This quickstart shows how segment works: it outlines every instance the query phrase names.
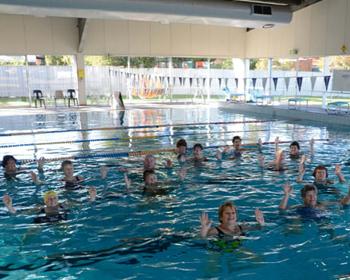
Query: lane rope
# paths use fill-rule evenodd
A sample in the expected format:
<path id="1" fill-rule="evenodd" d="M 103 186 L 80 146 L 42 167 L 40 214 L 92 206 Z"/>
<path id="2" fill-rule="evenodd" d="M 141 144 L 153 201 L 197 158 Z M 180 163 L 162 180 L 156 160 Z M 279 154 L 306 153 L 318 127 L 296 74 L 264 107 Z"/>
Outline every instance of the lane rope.
<path id="1" fill-rule="evenodd" d="M 177 150 L 174 148 L 167 149 L 159 149 L 151 150 L 135 151 L 129 152 L 109 153 L 87 154 L 83 155 L 60 157 L 45 159 L 46 162 L 56 161 L 71 160 L 87 159 L 96 158 L 120 158 L 125 157 L 142 156 L 150 154 L 170 153 L 173 152 L 173 153 Z M 24 160 L 19 160 L 20 164 L 30 163 L 39 161 L 36 159 L 22 159 Z M 228 145 L 213 145 L 204 147 L 202 148 L 207 149 L 220 148 Z M 244 147 L 250 146 L 251 147 L 257 147 L 259 143 L 251 143 L 247 144 L 241 145 Z M 263 142 L 262 145 L 276 144 L 274 142 Z M 329 141 L 329 139 L 314 139 L 314 141 Z M 287 143 L 291 143 L 291 141 L 279 141 L 279 144 Z M 307 142 L 311 140 L 300 140 L 297 142 Z"/>
<path id="2" fill-rule="evenodd" d="M 193 126 L 216 125 L 235 124 L 258 123 L 275 122 L 275 120 L 253 120 L 251 121 L 242 121 L 220 122 L 213 122 L 191 123 L 168 124 L 154 125 L 131 126 L 119 127 L 101 127 L 97 128 L 79 129 L 59 130 L 37 131 L 26 132 L 10 133 L 0 133 L 0 137 L 17 136 L 29 135 L 36 134 L 49 134 L 54 133 L 77 132 L 85 132 L 96 131 L 103 130 L 101 131 L 111 130 L 115 130 L 138 129 L 151 128 L 170 127 Z"/>

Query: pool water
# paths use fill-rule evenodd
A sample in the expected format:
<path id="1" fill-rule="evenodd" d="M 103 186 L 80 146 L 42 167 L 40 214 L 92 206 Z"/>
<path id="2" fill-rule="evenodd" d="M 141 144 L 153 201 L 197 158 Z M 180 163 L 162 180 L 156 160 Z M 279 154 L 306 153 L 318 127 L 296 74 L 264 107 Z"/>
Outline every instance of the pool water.
<path id="1" fill-rule="evenodd" d="M 299 162 L 286 158 L 287 171 L 281 172 L 260 169 L 258 162 L 258 152 L 254 149 L 243 154 L 242 160 L 215 160 L 216 149 L 208 148 L 203 151 L 209 161 L 199 166 L 178 164 L 173 154 L 165 153 L 157 156 L 158 180 L 164 182 L 165 194 L 152 196 L 142 192 L 142 157 L 89 158 L 88 155 L 115 154 L 133 151 L 158 150 L 173 147 L 178 139 L 184 138 L 191 146 L 197 142 L 206 147 L 229 144 L 234 135 L 240 135 L 245 143 L 256 143 L 259 138 L 266 142 L 272 142 L 278 135 L 281 141 L 321 139 L 330 141 L 315 141 L 315 156 L 307 164 L 306 181 L 312 181 L 312 169 L 319 164 L 326 164 L 329 169 L 329 178 L 335 180 L 334 165 L 341 162 L 345 177 L 350 180 L 349 162 L 350 130 L 331 128 L 299 122 L 291 122 L 237 114 L 216 107 L 190 106 L 186 109 L 164 108 L 127 110 L 124 115 L 115 111 L 66 113 L 9 117 L 2 115 L 0 134 L 14 135 L 0 137 L 0 155 L 12 154 L 19 160 L 44 157 L 49 159 L 83 155 L 87 157 L 74 161 L 75 173 L 87 179 L 84 186 L 96 186 L 98 198 L 95 202 L 89 202 L 85 188 L 75 191 L 64 191 L 60 180 L 63 176 L 59 169 L 61 160 L 45 163 L 45 173 L 39 177 L 45 184 L 35 187 L 27 174 L 21 174 L 13 182 L 1 177 L 1 196 L 6 193 L 11 194 L 17 215 L 10 215 L 4 207 L 0 207 L 0 245 L 0 277 L 7 279 L 115 279 L 297 279 L 346 279 L 350 274 L 349 258 L 350 254 L 350 211 L 348 207 L 332 206 L 320 218 L 301 218 L 292 210 L 282 213 L 277 209 L 283 194 L 282 185 L 290 181 L 294 188 L 294 195 L 290 200 L 290 205 L 302 204 L 299 193 L 302 185 L 295 182 Z M 199 237 L 199 217 L 202 211 L 207 211 L 214 225 L 218 225 L 217 208 L 226 200 L 233 201 L 237 208 L 239 221 L 254 224 L 254 211 L 256 207 L 264 212 L 266 224 L 261 230 L 249 231 L 240 244 L 219 244 L 213 239 L 205 240 Z M 51 224 L 34 224 L 32 219 L 38 215 L 33 208 L 42 205 L 42 195 L 46 190 L 58 190 L 61 202 L 69 201 L 70 208 L 67 221 Z M 262 147 L 266 162 L 274 159 L 274 145 L 268 144 Z M 122 168 L 127 168 L 132 182 L 130 191 L 126 190 Z M 100 167 L 106 164 L 111 165 L 106 179 L 100 179 Z M 89 128 L 123 127 L 134 127 L 127 129 L 80 131 Z M 319 194 L 320 201 L 339 199 L 333 194 Z M 167 157 L 174 160 L 173 168 L 168 169 L 163 166 Z M 344 195 L 347 191 L 348 184 L 334 184 Z M 181 168 L 188 170 L 185 179 L 180 181 L 178 174 Z M 301 142 L 303 153 L 309 153 L 308 142 Z M 58 133 L 34 134 L 53 130 L 69 131 Z M 135 128 L 135 126 L 158 125 L 161 127 Z M 35 164 L 31 163 L 24 166 L 35 171 Z M 214 122 L 232 122 L 224 124 L 209 125 Z M 120 141 L 103 140 L 117 137 Z M 287 151 L 289 144 L 280 144 Z"/>

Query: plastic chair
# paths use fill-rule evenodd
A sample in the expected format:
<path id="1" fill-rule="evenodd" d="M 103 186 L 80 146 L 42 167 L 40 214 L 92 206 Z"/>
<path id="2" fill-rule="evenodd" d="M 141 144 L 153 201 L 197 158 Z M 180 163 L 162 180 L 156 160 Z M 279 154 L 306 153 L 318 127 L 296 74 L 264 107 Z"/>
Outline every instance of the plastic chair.
<path id="1" fill-rule="evenodd" d="M 55 107 L 57 107 L 57 101 L 58 99 L 62 99 L 64 100 L 64 104 L 66 107 L 66 97 L 64 96 L 64 92 L 61 90 L 56 90 L 55 93 L 54 99 L 55 103 Z"/>
<path id="2" fill-rule="evenodd" d="M 68 107 L 70 107 L 70 101 L 73 100 L 73 104 L 77 106 L 79 106 L 78 98 L 76 97 L 76 93 L 75 89 L 68 89 L 67 92 L 68 94 L 66 98 L 68 99 Z"/>
<path id="3" fill-rule="evenodd" d="M 46 104 L 44 96 L 41 90 L 33 90 L 33 99 L 35 103 L 35 107 L 37 108 L 37 104 L 39 100 L 40 106 L 41 108 L 43 104 L 45 109 L 46 109 Z"/>

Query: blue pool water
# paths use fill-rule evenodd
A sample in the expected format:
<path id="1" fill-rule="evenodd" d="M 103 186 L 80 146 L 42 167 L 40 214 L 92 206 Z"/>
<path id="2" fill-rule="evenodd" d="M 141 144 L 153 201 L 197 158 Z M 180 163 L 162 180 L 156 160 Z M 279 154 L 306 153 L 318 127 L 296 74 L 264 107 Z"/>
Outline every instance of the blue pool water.
<path id="1" fill-rule="evenodd" d="M 257 151 L 246 152 L 240 160 L 215 160 L 215 149 L 205 149 L 205 154 L 210 160 L 202 166 L 188 165 L 186 178 L 182 181 L 178 180 L 179 165 L 176 160 L 172 169 L 163 168 L 165 158 L 176 158 L 171 154 L 157 155 L 160 181 L 168 181 L 164 187 L 168 190 L 165 195 L 149 196 L 142 194 L 142 157 L 116 158 L 88 158 L 74 161 L 76 174 L 87 178 L 86 186 L 95 186 L 98 194 L 97 202 L 88 202 L 85 189 L 70 193 L 62 190 L 62 174 L 59 170 L 61 160 L 45 163 L 44 186 L 35 186 L 26 174 L 19 175 L 17 181 L 8 182 L 1 176 L 1 196 L 5 193 L 10 194 L 18 211 L 17 215 L 10 215 L 4 207 L 0 207 L 0 245 L 0 278 L 11 279 L 118 279 L 309 279 L 314 276 L 320 279 L 346 279 L 350 274 L 349 258 L 350 254 L 350 209 L 337 206 L 331 206 L 322 218 L 302 219 L 292 210 L 284 214 L 277 210 L 283 193 L 281 187 L 287 180 L 294 185 L 294 195 L 290 200 L 291 205 L 302 203 L 299 194 L 302 185 L 295 182 L 298 163 L 287 158 L 288 171 L 280 172 L 265 170 L 258 167 Z M 282 141 L 330 138 L 330 142 L 316 141 L 314 158 L 307 165 L 306 181 L 312 181 L 311 170 L 319 164 L 328 164 L 330 179 L 335 179 L 334 164 L 342 163 L 344 176 L 350 181 L 349 166 L 345 165 L 349 160 L 350 131 L 302 123 L 277 120 L 258 123 L 243 123 L 247 121 L 267 119 L 238 114 L 212 107 L 190 107 L 186 109 L 138 109 L 126 111 L 124 116 L 112 111 L 101 112 L 57 113 L 44 115 L 0 116 L 1 127 L 0 134 L 32 131 L 71 130 L 106 127 L 120 127 L 122 118 L 123 126 L 156 125 L 170 125 L 156 128 L 80 131 L 0 137 L 0 155 L 12 154 L 18 159 L 51 158 L 159 149 L 173 147 L 179 138 L 184 137 L 190 146 L 198 142 L 206 146 L 230 144 L 233 135 L 240 135 L 245 143 L 255 143 L 259 137 L 266 142 L 273 141 L 277 135 Z M 262 230 L 250 231 L 238 248 L 222 249 L 212 241 L 199 238 L 199 216 L 203 210 L 207 211 L 214 225 L 218 224 L 217 207 L 226 200 L 231 200 L 237 205 L 239 221 L 254 223 L 254 209 L 259 208 L 264 212 L 267 225 Z M 33 225 L 33 219 L 38 213 L 31 208 L 42 204 L 42 194 L 49 189 L 59 190 L 60 200 L 70 202 L 69 220 L 60 223 L 48 225 Z M 98 139 L 123 138 L 117 141 L 99 141 L 79 143 L 59 143 L 52 145 L 42 143 Z M 121 167 L 129 169 L 132 185 L 131 191 L 126 191 Z M 176 126 L 175 124 L 213 122 L 242 122 L 219 125 Z M 99 167 L 105 164 L 114 164 L 105 180 L 100 179 Z M 266 161 L 273 160 L 274 145 L 265 145 L 263 151 Z M 332 194 L 321 194 L 319 200 L 333 200 L 338 199 Z M 347 184 L 335 184 L 344 195 L 347 191 Z M 37 144 L 23 147 L 2 147 L 11 144 Z M 308 143 L 302 142 L 302 150 L 308 154 Z M 28 168 L 35 170 L 35 164 L 27 164 Z M 282 144 L 282 148 L 288 149 L 288 144 Z"/>

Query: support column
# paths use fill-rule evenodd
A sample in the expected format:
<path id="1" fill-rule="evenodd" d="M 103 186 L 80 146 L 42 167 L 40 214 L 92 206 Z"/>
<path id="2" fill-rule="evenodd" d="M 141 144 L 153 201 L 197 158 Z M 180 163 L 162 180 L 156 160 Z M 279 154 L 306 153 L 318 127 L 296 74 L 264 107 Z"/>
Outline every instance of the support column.
<path id="1" fill-rule="evenodd" d="M 211 85 L 210 81 L 211 77 L 210 64 L 210 58 L 208 58 L 207 61 L 207 82 L 208 80 L 207 87 L 207 104 L 211 103 L 210 102 L 210 98 L 211 88 L 210 83 Z"/>
<path id="2" fill-rule="evenodd" d="M 331 57 L 328 56 L 324 57 L 324 63 L 323 72 L 323 76 L 330 75 L 329 67 L 330 63 L 330 58 Z M 323 109 L 327 109 L 327 91 L 325 90 L 322 95 L 322 107 Z"/>
<path id="3" fill-rule="evenodd" d="M 86 90 L 86 81 L 85 68 L 84 55 L 81 53 L 77 53 L 74 57 L 74 63 L 73 70 L 74 72 L 74 69 L 77 74 L 78 90 L 78 94 L 79 104 L 82 105 L 87 105 Z"/>
<path id="4" fill-rule="evenodd" d="M 233 65 L 235 76 L 234 78 L 238 78 L 238 84 L 237 93 L 243 93 L 245 94 L 244 84 L 243 79 L 241 83 L 240 80 L 246 77 L 246 68 L 245 61 L 244 59 L 234 58 L 233 59 Z M 249 70 L 249 66 L 248 64 L 248 68 Z"/>
<path id="5" fill-rule="evenodd" d="M 170 100 L 168 101 L 172 102 L 173 96 L 173 86 L 174 88 L 173 81 L 173 62 L 172 57 L 168 57 L 168 70 L 169 82 L 168 86 L 169 94 L 169 98 Z"/>
<path id="6" fill-rule="evenodd" d="M 269 58 L 268 61 L 268 95 L 271 96 L 272 88 L 272 82 L 271 84 L 272 80 L 272 58 Z"/>

